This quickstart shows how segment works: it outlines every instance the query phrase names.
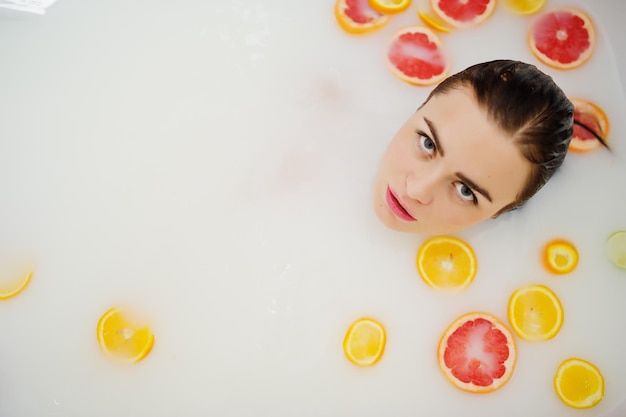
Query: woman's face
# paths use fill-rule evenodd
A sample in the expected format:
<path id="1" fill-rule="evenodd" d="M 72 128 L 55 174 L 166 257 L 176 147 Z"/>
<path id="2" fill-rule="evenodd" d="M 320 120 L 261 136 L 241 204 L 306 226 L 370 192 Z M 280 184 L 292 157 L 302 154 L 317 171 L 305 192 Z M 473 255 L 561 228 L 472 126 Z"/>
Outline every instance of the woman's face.
<path id="1" fill-rule="evenodd" d="M 394 230 L 427 235 L 448 234 L 470 226 L 492 217 L 505 206 L 513 202 L 525 183 L 530 173 L 530 163 L 525 159 L 509 136 L 488 119 L 486 111 L 479 107 L 470 88 L 461 87 L 433 97 L 406 122 L 392 140 L 382 158 L 375 183 L 374 200 L 376 214 L 385 225 Z"/>

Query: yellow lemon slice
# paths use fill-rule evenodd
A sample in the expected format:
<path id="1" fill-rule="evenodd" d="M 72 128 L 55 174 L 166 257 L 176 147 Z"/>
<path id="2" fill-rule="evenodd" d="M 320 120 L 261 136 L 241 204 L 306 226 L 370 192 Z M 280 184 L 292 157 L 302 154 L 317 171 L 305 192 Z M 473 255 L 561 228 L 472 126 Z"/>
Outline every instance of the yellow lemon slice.
<path id="1" fill-rule="evenodd" d="M 418 271 L 423 280 L 430 286 L 437 289 L 450 290 L 462 290 L 471 284 L 475 276 L 477 268 L 477 264 L 475 255 L 471 247 L 466 243 L 460 239 L 448 236 L 439 236 L 428 239 L 420 248 L 417 255 L 416 263 Z"/>
<path id="2" fill-rule="evenodd" d="M 444 33 L 448 33 L 452 30 L 448 26 L 430 14 L 429 13 L 418 10 L 418 16 L 425 25 L 431 29 Z"/>
<path id="3" fill-rule="evenodd" d="M 609 258 L 616 266 L 622 269 L 626 269 L 626 231 L 618 231 L 610 235 L 606 243 L 606 251 Z"/>
<path id="4" fill-rule="evenodd" d="M 343 344 L 344 352 L 348 359 L 353 363 L 360 366 L 370 366 L 375 364 L 381 357 L 384 351 L 386 340 L 385 328 L 378 322 L 372 319 L 366 318 L 362 318 L 353 323 L 348 330 L 345 336 Z"/>
<path id="5" fill-rule="evenodd" d="M 554 386 L 558 397 L 568 406 L 579 409 L 590 408 L 598 404 L 602 399 L 604 395 L 604 380 L 602 375 L 595 365 L 587 361 L 576 358 L 570 358 L 561 363 L 556 373 L 554 380 Z"/>
<path id="6" fill-rule="evenodd" d="M 8 299 L 15 296 L 25 289 L 25 288 L 29 283 L 32 276 L 32 271 L 22 276 L 17 279 L 13 279 L 8 281 L 0 281 L 0 300 Z"/>
<path id="7" fill-rule="evenodd" d="M 547 287 L 542 285 L 530 285 L 518 289 L 514 291 L 509 300 L 508 307 L 508 317 L 512 327 L 518 336 L 523 339 L 528 341 L 549 340 L 557 335 L 564 321 L 564 313 L 559 299 L 554 292 Z"/>
<path id="8" fill-rule="evenodd" d="M 563 239 L 556 239 L 547 244 L 544 249 L 543 259 L 545 267 L 551 272 L 557 274 L 566 274 L 572 271 L 577 266 L 579 258 L 578 252 L 574 245 L 568 241 Z"/>
<path id="9" fill-rule="evenodd" d="M 108 356 L 118 361 L 128 363 L 134 363 L 138 362 L 147 356 L 153 347 L 154 337 L 149 327 L 142 325 L 137 325 L 129 320 L 128 314 L 115 307 L 102 315 L 98 322 L 97 329 L 97 340 L 102 351 Z"/>
<path id="10" fill-rule="evenodd" d="M 380 13 L 387 14 L 395 14 L 400 13 L 406 10 L 411 4 L 411 0 L 369 0 L 369 3 L 372 8 Z"/>
<path id="11" fill-rule="evenodd" d="M 521 15 L 530 15 L 536 13 L 543 8 L 547 0 L 504 0 L 503 4 L 506 8 L 515 13 Z"/>

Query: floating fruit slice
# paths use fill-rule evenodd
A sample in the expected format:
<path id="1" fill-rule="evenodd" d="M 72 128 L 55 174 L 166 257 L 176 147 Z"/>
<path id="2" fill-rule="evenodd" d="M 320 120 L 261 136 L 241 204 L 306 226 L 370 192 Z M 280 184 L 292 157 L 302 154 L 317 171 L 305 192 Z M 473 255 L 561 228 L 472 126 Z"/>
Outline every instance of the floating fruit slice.
<path id="1" fill-rule="evenodd" d="M 384 351 L 386 342 L 386 336 L 384 328 L 380 323 L 372 319 L 366 318 L 362 318 L 353 323 L 348 330 L 345 336 L 343 344 L 344 352 L 348 359 L 355 364 L 361 366 L 370 366 L 375 364 L 381 357 Z"/>
<path id="2" fill-rule="evenodd" d="M 610 235 L 606 243 L 606 251 L 609 258 L 616 266 L 622 269 L 626 269 L 626 231 L 618 231 Z"/>
<path id="3" fill-rule="evenodd" d="M 509 10 L 517 14 L 522 15 L 530 15 L 539 12 L 545 5 L 547 0 L 504 0 L 503 5 Z"/>
<path id="4" fill-rule="evenodd" d="M 566 274 L 572 271 L 577 266 L 579 258 L 578 252 L 574 245 L 568 241 L 563 239 L 558 239 L 548 242 L 544 248 L 543 255 L 544 264 L 548 271 L 557 274 Z"/>
<path id="5" fill-rule="evenodd" d="M 579 409 L 590 408 L 598 404 L 602 399 L 604 395 L 604 379 L 601 373 L 596 366 L 589 362 L 578 358 L 570 358 L 561 363 L 556 373 L 554 380 L 554 385 L 557 396 L 567 405 Z"/>
<path id="6" fill-rule="evenodd" d="M 529 45 L 532 52 L 537 58 L 546 64 L 559 69 L 571 69 L 579 67 L 590 58 L 595 48 L 596 41 L 594 28 L 590 18 L 582 11 L 570 8 L 566 8 L 545 13 L 538 17 L 533 24 L 529 33 Z"/>
<path id="7" fill-rule="evenodd" d="M 424 11 L 418 10 L 418 16 L 425 25 L 431 29 L 444 33 L 449 33 L 451 29 L 444 23 L 430 14 Z"/>
<path id="8" fill-rule="evenodd" d="M 450 325 L 440 340 L 438 351 L 438 357 L 440 368 L 449 381 L 462 390 L 479 393 L 494 391 L 504 385 L 510 378 L 513 372 L 516 360 L 516 349 L 513 337 L 507 328 L 495 317 L 486 313 L 469 313 L 458 318 Z"/>
<path id="9" fill-rule="evenodd" d="M 547 287 L 542 285 L 530 285 L 518 289 L 514 291 L 509 300 L 508 307 L 508 315 L 509 321 L 516 334 L 522 339 L 530 341 L 549 340 L 556 336 L 561 328 L 564 320 L 564 313 L 559 299 L 554 292 Z"/>
<path id="10" fill-rule="evenodd" d="M 430 286 L 437 289 L 450 290 L 462 290 L 471 284 L 475 276 L 477 268 L 477 264 L 475 255 L 471 247 L 466 243 L 458 238 L 447 236 L 439 236 L 431 238 L 424 242 L 417 253 L 416 262 L 418 271 L 423 280 Z"/>
<path id="11" fill-rule="evenodd" d="M 402 29 L 395 33 L 389 46 L 387 54 L 388 66 L 397 77 L 410 84 L 423 86 L 434 84 L 445 78 L 449 70 L 449 63 L 442 49 L 441 41 L 432 31 L 425 27 L 415 26 Z"/>
<path id="12" fill-rule="evenodd" d="M 608 118 L 603 110 L 598 106 L 590 101 L 578 98 L 569 98 L 574 105 L 574 131 L 572 139 L 569 146 L 569 150 L 576 152 L 586 152 L 594 150 L 602 146 L 602 142 L 597 138 L 600 138 L 606 145 L 609 129 L 609 123 Z"/>
<path id="13" fill-rule="evenodd" d="M 0 281 L 0 300 L 8 299 L 15 296 L 25 289 L 25 288 L 29 283 L 32 276 L 32 271 L 17 278 L 18 279 L 4 280 Z"/>
<path id="14" fill-rule="evenodd" d="M 372 8 L 380 13 L 385 14 L 395 14 L 400 13 L 406 10 L 411 4 L 411 0 L 369 0 L 369 3 Z"/>
<path id="15" fill-rule="evenodd" d="M 114 307 L 102 315 L 98 322 L 97 329 L 97 339 L 100 347 L 106 355 L 121 362 L 130 363 L 134 363 L 138 362 L 147 356 L 153 347 L 154 337 L 149 327 L 144 325 L 137 325 L 130 320 L 128 313 Z"/>
<path id="16" fill-rule="evenodd" d="M 335 17 L 340 26 L 347 32 L 353 34 L 363 34 L 380 28 L 389 22 L 389 15 L 384 15 L 371 8 L 367 0 L 337 0 L 335 4 Z"/>
<path id="17" fill-rule="evenodd" d="M 451 25 L 458 28 L 466 28 L 475 26 L 485 21 L 493 13 L 496 4 L 496 0 L 431 0 L 431 5 L 432 9 L 442 20 Z"/>

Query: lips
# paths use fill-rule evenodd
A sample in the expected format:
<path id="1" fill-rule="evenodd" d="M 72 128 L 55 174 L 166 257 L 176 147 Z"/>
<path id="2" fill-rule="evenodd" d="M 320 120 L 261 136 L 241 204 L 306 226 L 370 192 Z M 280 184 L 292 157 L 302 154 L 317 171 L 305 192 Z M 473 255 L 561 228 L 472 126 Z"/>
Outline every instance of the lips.
<path id="1" fill-rule="evenodd" d="M 386 196 L 385 196 L 387 204 L 391 211 L 399 218 L 404 221 L 412 222 L 417 220 L 406 210 L 402 204 L 394 194 L 388 186 L 386 192 Z"/>

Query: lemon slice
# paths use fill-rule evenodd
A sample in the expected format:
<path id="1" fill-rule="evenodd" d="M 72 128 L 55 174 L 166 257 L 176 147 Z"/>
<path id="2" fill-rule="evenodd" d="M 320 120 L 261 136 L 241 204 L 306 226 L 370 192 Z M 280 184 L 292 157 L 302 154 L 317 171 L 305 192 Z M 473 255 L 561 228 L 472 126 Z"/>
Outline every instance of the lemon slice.
<path id="1" fill-rule="evenodd" d="M 387 14 L 395 14 L 400 13 L 406 10 L 411 4 L 411 0 L 369 0 L 369 4 L 372 8 L 380 13 Z"/>
<path id="2" fill-rule="evenodd" d="M 559 299 L 554 292 L 547 287 L 542 285 L 530 285 L 517 289 L 510 298 L 508 306 L 508 315 L 510 323 L 514 330 L 520 338 L 531 341 L 544 340 L 549 340 L 557 335 L 564 321 L 564 313 Z"/>
<path id="3" fill-rule="evenodd" d="M 616 266 L 622 269 L 626 269 L 626 231 L 618 231 L 610 235 L 606 243 L 606 251 L 609 258 Z"/>
<path id="4" fill-rule="evenodd" d="M 367 318 L 362 318 L 353 323 L 347 331 L 343 344 L 344 352 L 348 359 L 353 363 L 360 366 L 370 366 L 375 364 L 382 356 L 386 342 L 386 336 L 384 328 L 380 323 L 375 320 Z"/>
<path id="5" fill-rule="evenodd" d="M 587 361 L 576 358 L 571 358 L 561 363 L 556 373 L 554 380 L 554 386 L 558 397 L 568 406 L 579 409 L 590 408 L 598 404 L 602 399 L 604 395 L 604 380 L 602 375 L 596 366 Z"/>
<path id="6" fill-rule="evenodd" d="M 430 14 L 424 11 L 418 10 L 418 16 L 423 23 L 428 27 L 437 31 L 444 33 L 448 33 L 452 30 L 443 23 Z"/>
<path id="7" fill-rule="evenodd" d="M 8 299 L 15 296 L 25 289 L 29 283 L 32 276 L 32 271 L 23 276 L 6 282 L 0 282 L 0 300 Z"/>
<path id="8" fill-rule="evenodd" d="M 503 5 L 509 10 L 517 14 L 522 15 L 530 15 L 536 13 L 543 8 L 547 0 L 504 0 Z"/>
<path id="9" fill-rule="evenodd" d="M 418 271 L 423 280 L 430 286 L 437 289 L 450 290 L 462 290 L 471 284 L 475 276 L 477 268 L 477 264 L 475 255 L 471 247 L 466 243 L 458 238 L 447 236 L 439 236 L 428 239 L 420 248 L 418 252 L 416 262 Z"/>
<path id="10" fill-rule="evenodd" d="M 149 354 L 153 346 L 154 341 L 154 337 L 149 327 L 145 325 L 139 325 L 131 321 L 129 314 L 116 307 L 114 307 L 103 314 L 98 322 L 97 329 L 97 340 L 102 351 L 108 356 L 120 362 L 131 363 L 139 362 Z"/>

